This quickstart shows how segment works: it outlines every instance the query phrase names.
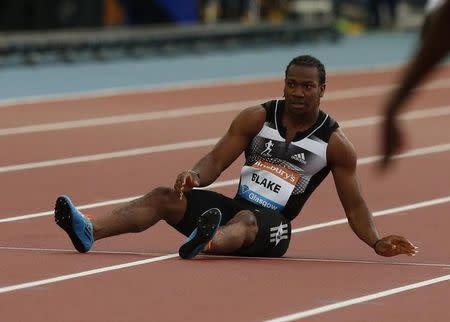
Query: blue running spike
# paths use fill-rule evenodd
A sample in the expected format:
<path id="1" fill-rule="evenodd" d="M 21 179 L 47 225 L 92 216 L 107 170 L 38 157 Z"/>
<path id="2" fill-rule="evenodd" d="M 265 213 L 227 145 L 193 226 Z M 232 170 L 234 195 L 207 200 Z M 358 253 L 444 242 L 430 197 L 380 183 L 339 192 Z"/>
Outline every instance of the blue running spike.
<path id="1" fill-rule="evenodd" d="M 56 224 L 64 230 L 69 236 L 75 248 L 81 253 L 85 253 L 90 250 L 94 242 L 93 233 L 93 226 L 89 219 L 87 218 L 79 211 L 76 208 L 68 197 L 63 195 L 58 197 L 55 204 L 54 216 Z"/>
<path id="2" fill-rule="evenodd" d="M 187 239 L 179 249 L 179 254 L 181 258 L 185 259 L 189 259 L 194 257 L 203 250 L 206 245 L 213 237 L 220 225 L 222 216 L 221 211 L 217 208 L 211 208 L 203 213 L 198 220 L 198 225 Z"/>

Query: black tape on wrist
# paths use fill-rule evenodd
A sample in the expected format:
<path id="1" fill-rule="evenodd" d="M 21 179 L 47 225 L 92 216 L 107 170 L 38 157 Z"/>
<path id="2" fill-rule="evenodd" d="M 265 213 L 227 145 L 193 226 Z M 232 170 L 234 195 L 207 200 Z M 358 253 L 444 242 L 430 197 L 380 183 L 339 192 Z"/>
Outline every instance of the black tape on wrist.
<path id="1" fill-rule="evenodd" d="M 373 249 L 376 250 L 376 247 L 379 242 L 383 240 L 382 239 L 378 239 L 373 245 Z"/>

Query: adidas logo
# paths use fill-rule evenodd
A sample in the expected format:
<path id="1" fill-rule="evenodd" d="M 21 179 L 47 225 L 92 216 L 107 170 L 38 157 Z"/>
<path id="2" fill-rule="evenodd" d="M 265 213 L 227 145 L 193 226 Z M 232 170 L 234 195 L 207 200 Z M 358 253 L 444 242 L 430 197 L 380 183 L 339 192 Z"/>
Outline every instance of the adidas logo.
<path id="1" fill-rule="evenodd" d="M 293 159 L 303 164 L 306 164 L 306 161 L 304 153 L 303 152 L 301 153 L 296 154 L 292 156 L 291 155 L 291 159 Z"/>

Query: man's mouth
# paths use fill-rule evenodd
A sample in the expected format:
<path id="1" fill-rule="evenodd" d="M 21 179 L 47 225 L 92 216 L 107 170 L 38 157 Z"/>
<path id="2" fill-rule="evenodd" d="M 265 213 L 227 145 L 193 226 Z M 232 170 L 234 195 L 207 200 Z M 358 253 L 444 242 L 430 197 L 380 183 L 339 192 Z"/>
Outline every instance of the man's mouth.
<path id="1" fill-rule="evenodd" d="M 303 102 L 292 102 L 291 105 L 293 108 L 303 108 L 305 107 L 305 103 Z"/>

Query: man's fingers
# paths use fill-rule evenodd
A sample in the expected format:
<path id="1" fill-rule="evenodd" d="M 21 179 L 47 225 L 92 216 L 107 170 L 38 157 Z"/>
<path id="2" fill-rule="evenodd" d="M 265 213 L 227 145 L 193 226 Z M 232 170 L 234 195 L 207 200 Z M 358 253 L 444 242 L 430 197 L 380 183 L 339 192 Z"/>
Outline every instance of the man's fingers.
<path id="1" fill-rule="evenodd" d="M 395 235 L 391 235 L 386 237 L 382 238 L 382 242 L 379 243 L 377 247 L 376 252 L 380 255 L 388 257 L 394 256 L 402 254 L 410 256 L 415 256 L 418 252 L 418 247 L 417 247 L 404 237 Z"/>
<path id="2" fill-rule="evenodd" d="M 178 176 L 176 183 L 174 187 L 179 196 L 179 199 L 182 200 L 184 193 L 185 192 L 190 190 L 194 187 L 198 187 L 200 184 L 199 180 L 195 175 L 194 177 L 190 171 L 186 171 L 184 172 Z"/>
<path id="3" fill-rule="evenodd" d="M 187 182 L 190 186 L 194 187 L 198 187 L 199 185 L 199 181 L 196 177 L 190 176 L 189 175 Z"/>
<path id="4" fill-rule="evenodd" d="M 411 256 L 415 256 L 418 252 L 418 248 L 414 246 L 408 242 L 400 242 L 402 243 L 398 243 L 398 248 L 399 254 L 405 254 Z"/>
<path id="5" fill-rule="evenodd" d="M 415 245 L 405 238 L 400 236 L 395 236 L 396 239 L 392 242 L 398 245 L 400 245 L 405 248 L 413 250 L 414 249 L 419 249 Z"/>
<path id="6" fill-rule="evenodd" d="M 193 186 L 198 187 L 200 184 L 199 179 L 194 179 L 193 182 Z"/>

